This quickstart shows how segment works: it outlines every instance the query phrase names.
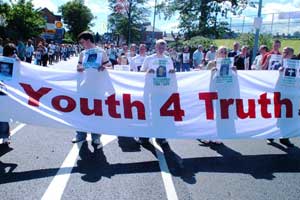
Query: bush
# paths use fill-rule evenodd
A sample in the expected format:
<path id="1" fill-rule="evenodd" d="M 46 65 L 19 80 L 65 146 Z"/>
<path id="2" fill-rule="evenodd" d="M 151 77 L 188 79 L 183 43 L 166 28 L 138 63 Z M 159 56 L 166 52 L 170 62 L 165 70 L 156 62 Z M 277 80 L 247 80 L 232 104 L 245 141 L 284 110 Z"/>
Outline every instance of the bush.
<path id="1" fill-rule="evenodd" d="M 189 40 L 185 40 L 181 39 L 176 42 L 178 43 L 174 42 L 170 43 L 169 46 L 174 47 L 182 48 L 187 45 L 188 46 L 189 46 L 192 51 L 196 49 L 198 45 L 202 45 L 204 48 L 205 49 L 209 49 L 210 45 L 216 45 L 214 41 L 214 40 L 200 36 L 196 36 L 194 37 L 193 37 Z"/>
<path id="2" fill-rule="evenodd" d="M 253 49 L 255 40 L 255 34 L 251 33 L 244 33 L 246 34 L 241 34 L 237 41 L 239 41 L 241 45 L 245 45 L 249 46 L 250 49 Z M 261 45 L 266 45 L 270 50 L 272 47 L 273 39 L 271 34 L 260 34 L 259 38 L 258 47 Z"/>

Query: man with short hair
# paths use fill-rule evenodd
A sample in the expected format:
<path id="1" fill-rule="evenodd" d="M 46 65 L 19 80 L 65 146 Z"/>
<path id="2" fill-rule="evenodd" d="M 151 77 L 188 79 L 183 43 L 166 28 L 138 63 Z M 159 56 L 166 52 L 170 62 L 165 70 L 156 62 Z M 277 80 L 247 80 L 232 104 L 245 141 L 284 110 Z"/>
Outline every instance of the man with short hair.
<path id="1" fill-rule="evenodd" d="M 153 54 L 145 58 L 144 62 L 142 66 L 141 71 L 146 72 L 150 74 L 157 72 L 158 74 L 160 69 L 165 68 L 161 71 L 163 71 L 166 73 L 175 73 L 175 71 L 172 60 L 170 57 L 165 54 L 165 52 L 167 49 L 167 44 L 165 40 L 161 39 L 160 39 L 156 41 L 156 43 L 155 47 L 156 53 Z M 167 143 L 166 139 L 162 138 L 158 138 L 157 137 L 156 142 L 160 145 L 168 144 Z M 140 138 L 139 141 L 141 143 L 147 142 L 149 138 Z M 152 100 L 158 96 L 153 95 L 152 97 L 151 95 Z"/>
<path id="2" fill-rule="evenodd" d="M 237 56 L 241 53 L 240 50 L 240 43 L 238 42 L 234 42 L 233 46 L 233 50 L 228 53 L 228 57 L 233 57 Z"/>
<path id="3" fill-rule="evenodd" d="M 30 39 L 28 39 L 27 44 L 25 48 L 25 60 L 27 63 L 31 63 L 32 61 L 33 54 L 34 52 L 34 48 L 32 44 L 32 40 Z"/>
<path id="4" fill-rule="evenodd" d="M 269 62 L 272 55 L 273 54 L 277 55 L 281 55 L 280 49 L 281 45 L 281 42 L 278 40 L 274 40 L 273 45 L 273 46 L 272 50 L 263 56 L 262 61 L 262 69 L 264 70 L 268 70 L 269 66 Z"/>
<path id="5" fill-rule="evenodd" d="M 144 44 L 140 44 L 139 49 L 139 54 L 132 58 L 132 59 L 130 63 L 130 70 L 133 71 L 140 71 L 142 65 L 146 57 L 147 49 L 146 45 Z"/>
<path id="6" fill-rule="evenodd" d="M 80 53 L 77 67 L 77 71 L 82 73 L 85 69 L 85 65 L 92 62 L 93 66 L 96 66 L 97 71 L 101 71 L 105 70 L 105 68 L 110 66 L 110 63 L 107 55 L 105 51 L 96 46 L 94 42 L 94 36 L 91 32 L 85 31 L 78 35 L 78 39 L 79 43 L 83 46 L 84 50 Z M 86 140 L 87 132 L 79 131 L 78 130 L 75 138 L 73 138 L 72 142 L 75 143 Z M 92 133 L 92 144 L 96 145 L 100 145 L 101 144 L 100 139 L 100 134 L 94 133 Z M 90 54 L 91 51 L 94 54 Z"/>
<path id="7" fill-rule="evenodd" d="M 193 67 L 196 68 L 201 68 L 201 65 L 204 58 L 203 50 L 203 46 L 202 45 L 198 45 L 198 46 L 197 50 L 194 51 L 193 56 Z"/>

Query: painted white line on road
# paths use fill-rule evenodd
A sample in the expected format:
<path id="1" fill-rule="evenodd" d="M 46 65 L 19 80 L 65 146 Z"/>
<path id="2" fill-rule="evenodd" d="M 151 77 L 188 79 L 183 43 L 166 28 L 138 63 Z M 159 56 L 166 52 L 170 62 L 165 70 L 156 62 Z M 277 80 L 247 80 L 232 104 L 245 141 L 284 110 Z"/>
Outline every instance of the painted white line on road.
<path id="1" fill-rule="evenodd" d="M 73 168 L 77 160 L 78 155 L 83 142 L 79 142 L 81 143 L 74 144 L 73 147 L 67 156 L 59 170 L 48 187 L 42 198 L 42 200 L 60 200 L 62 196 L 69 179 Z M 102 148 L 109 143 L 116 139 L 118 137 L 114 136 L 106 135 L 102 135 L 101 138 Z M 90 135 L 88 135 L 88 142 L 90 139 Z"/>
<path id="2" fill-rule="evenodd" d="M 156 154 L 158 158 L 159 164 L 161 171 L 163 182 L 164 184 L 167 197 L 168 200 L 178 200 L 178 197 L 175 188 L 172 178 L 172 177 L 168 168 L 168 166 L 162 149 L 157 143 L 153 137 L 152 139 L 152 143 L 156 150 Z"/>
<path id="3" fill-rule="evenodd" d="M 10 136 L 14 135 L 16 133 L 24 127 L 27 125 L 25 124 L 19 124 L 18 126 L 11 131 L 10 132 Z"/>

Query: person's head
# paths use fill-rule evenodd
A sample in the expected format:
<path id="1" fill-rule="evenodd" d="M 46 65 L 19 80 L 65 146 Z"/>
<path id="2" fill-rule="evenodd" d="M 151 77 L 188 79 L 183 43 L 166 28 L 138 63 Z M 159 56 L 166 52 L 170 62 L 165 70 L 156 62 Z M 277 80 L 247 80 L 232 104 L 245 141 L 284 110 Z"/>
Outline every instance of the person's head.
<path id="1" fill-rule="evenodd" d="M 198 51 L 203 51 L 203 46 L 202 45 L 198 45 Z"/>
<path id="2" fill-rule="evenodd" d="M 245 56 L 248 54 L 249 47 L 244 45 L 244 47 L 243 45 L 241 49 L 241 53 L 244 57 Z"/>
<path id="3" fill-rule="evenodd" d="M 281 43 L 280 40 L 274 40 L 273 45 L 273 50 L 278 51 L 279 51 L 280 47 L 281 47 Z"/>
<path id="4" fill-rule="evenodd" d="M 233 50 L 236 51 L 238 51 L 240 49 L 240 45 L 239 42 L 234 42 L 233 46 Z"/>
<path id="5" fill-rule="evenodd" d="M 189 52 L 189 46 L 184 46 L 183 51 L 183 52 L 187 52 L 185 53 Z"/>
<path id="6" fill-rule="evenodd" d="M 265 45 L 261 45 L 259 48 L 259 52 L 262 56 L 263 55 L 268 52 L 268 47 Z"/>
<path id="7" fill-rule="evenodd" d="M 134 43 L 133 42 L 130 46 L 130 51 L 135 52 L 136 50 L 136 44 Z"/>
<path id="8" fill-rule="evenodd" d="M 283 50 L 283 58 L 286 59 L 291 59 L 294 55 L 294 49 L 290 47 L 284 47 Z"/>
<path id="9" fill-rule="evenodd" d="M 139 54 L 144 55 L 145 55 L 146 51 L 147 53 L 147 48 L 145 44 L 140 44 L 139 49 Z"/>
<path id="10" fill-rule="evenodd" d="M 10 57 L 15 57 L 17 52 L 17 50 L 15 44 L 11 43 L 9 43 L 5 45 L 3 49 L 3 56 Z"/>
<path id="11" fill-rule="evenodd" d="M 210 45 L 210 49 L 208 49 L 212 52 L 215 52 L 216 51 L 216 47 L 214 45 Z"/>
<path id="12" fill-rule="evenodd" d="M 79 45 L 80 43 L 85 49 L 87 48 L 91 48 L 91 47 L 94 43 L 94 36 L 92 32 L 86 31 L 84 31 L 80 33 L 77 38 L 78 38 Z"/>
<path id="13" fill-rule="evenodd" d="M 224 46 L 220 46 L 217 51 L 217 53 L 216 57 L 219 58 L 226 58 L 227 56 L 227 48 Z"/>
<path id="14" fill-rule="evenodd" d="M 128 45 L 125 43 L 123 43 L 122 46 L 123 51 L 128 51 Z"/>
<path id="15" fill-rule="evenodd" d="M 31 39 L 28 39 L 27 42 L 28 46 L 32 45 L 32 43 L 33 43 Z"/>
<path id="16" fill-rule="evenodd" d="M 167 48 L 167 44 L 165 40 L 161 39 L 160 39 L 156 41 L 155 49 L 157 54 L 162 55 Z"/>

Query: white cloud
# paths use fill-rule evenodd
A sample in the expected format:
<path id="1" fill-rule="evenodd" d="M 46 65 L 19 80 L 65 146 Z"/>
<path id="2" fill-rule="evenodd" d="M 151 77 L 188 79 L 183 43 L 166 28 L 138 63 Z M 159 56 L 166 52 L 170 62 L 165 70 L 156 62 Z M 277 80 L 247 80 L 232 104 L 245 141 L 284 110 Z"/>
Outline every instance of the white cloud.
<path id="1" fill-rule="evenodd" d="M 55 13 L 56 13 L 58 8 L 56 7 L 58 6 L 51 1 L 39 0 L 33 0 L 32 2 L 35 8 L 45 8 L 45 7 L 49 9 L 51 11 Z"/>

